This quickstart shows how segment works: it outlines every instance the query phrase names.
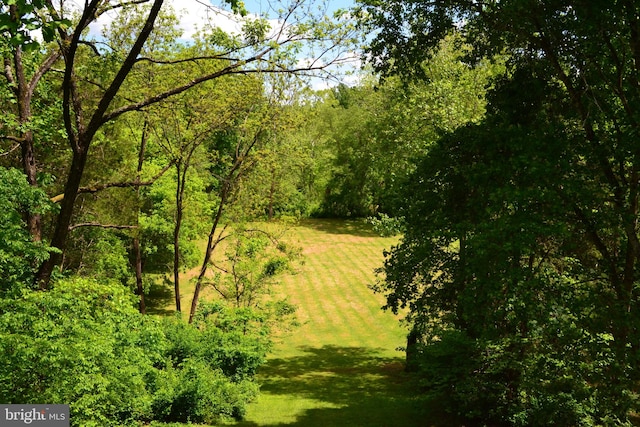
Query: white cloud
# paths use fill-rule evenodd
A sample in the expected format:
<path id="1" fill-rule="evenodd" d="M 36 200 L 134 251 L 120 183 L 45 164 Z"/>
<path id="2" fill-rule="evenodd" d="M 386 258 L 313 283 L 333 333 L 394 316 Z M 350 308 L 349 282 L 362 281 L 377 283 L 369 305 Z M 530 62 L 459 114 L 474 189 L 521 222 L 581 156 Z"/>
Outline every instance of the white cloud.
<path id="1" fill-rule="evenodd" d="M 192 39 L 196 32 L 204 27 L 209 25 L 217 27 L 230 34 L 240 34 L 242 30 L 242 18 L 236 15 L 231 12 L 201 1 L 195 0 L 169 0 L 165 2 L 166 6 L 171 6 L 180 18 L 180 27 L 183 32 L 183 39 Z"/>
<path id="2" fill-rule="evenodd" d="M 182 32 L 182 40 L 191 40 L 198 31 L 208 27 L 216 27 L 224 31 L 229 34 L 240 35 L 242 32 L 243 23 L 247 20 L 259 19 L 259 15 L 249 14 L 244 17 L 237 15 L 230 11 L 214 5 L 206 0 L 165 0 L 163 7 L 164 12 L 172 9 L 178 17 L 179 23 L 179 28 Z M 102 15 L 99 19 L 90 25 L 90 34 L 99 38 L 102 30 L 110 24 L 118 12 L 114 11 Z M 272 34 L 275 34 L 275 30 L 278 26 L 278 20 L 269 20 L 272 30 Z M 80 6 L 74 4 L 79 10 Z"/>

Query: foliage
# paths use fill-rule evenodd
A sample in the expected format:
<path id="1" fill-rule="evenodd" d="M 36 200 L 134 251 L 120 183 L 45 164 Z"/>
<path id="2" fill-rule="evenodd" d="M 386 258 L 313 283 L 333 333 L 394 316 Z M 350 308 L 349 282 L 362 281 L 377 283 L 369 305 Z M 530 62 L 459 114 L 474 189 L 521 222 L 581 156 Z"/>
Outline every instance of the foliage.
<path id="1" fill-rule="evenodd" d="M 374 231 L 382 237 L 386 237 L 395 236 L 401 234 L 403 230 L 404 224 L 404 217 L 389 217 L 386 213 L 381 213 L 374 217 L 368 217 L 367 222 L 372 225 Z"/>
<path id="2" fill-rule="evenodd" d="M 113 425 L 138 419 L 150 419 L 151 396 L 145 392 L 146 377 L 154 372 L 154 364 L 162 362 L 162 347 L 164 339 L 162 332 L 150 319 L 144 319 L 133 308 L 132 297 L 127 289 L 119 285 L 102 285 L 89 280 L 78 279 L 58 282 L 51 292 L 25 292 L 21 297 L 3 300 L 1 311 L 2 335 L 0 341 L 4 358 L 1 375 L 3 387 L 0 394 L 3 402 L 24 403 L 50 402 L 55 403 L 71 403 L 71 417 L 77 425 Z"/>
<path id="3" fill-rule="evenodd" d="M 216 274 L 211 282 L 211 286 L 223 300 L 236 307 L 260 307 L 264 302 L 265 297 L 274 293 L 273 289 L 282 273 L 293 270 L 293 263 L 299 256 L 299 249 L 284 242 L 275 232 L 258 229 L 240 227 L 226 238 L 227 247 L 224 259 L 214 263 Z"/>
<path id="4" fill-rule="evenodd" d="M 48 256 L 50 250 L 44 242 L 34 242 L 31 236 L 26 229 L 22 216 L 28 212 L 40 214 L 53 211 L 54 207 L 50 202 L 44 192 L 36 188 L 29 186 L 23 173 L 16 169 L 8 169 L 0 167 L 0 204 L 3 208 L 0 213 L 0 227 L 3 237 L 0 241 L 0 277 L 1 275 L 0 291 L 5 292 L 16 286 L 21 286 L 32 282 L 36 266 Z"/>
<path id="5" fill-rule="evenodd" d="M 153 185 L 142 190 L 142 203 L 140 215 L 140 231 L 143 250 L 143 260 L 145 272 L 161 274 L 170 271 L 174 257 L 173 239 L 174 233 L 174 223 L 176 214 L 175 199 L 175 173 L 170 171 Z M 182 237 L 179 254 L 182 270 L 193 267 L 197 264 L 200 254 L 197 248 L 197 239 L 202 237 L 206 225 L 205 221 L 211 214 L 210 200 L 205 191 L 205 183 L 201 176 L 193 174 L 187 182 L 186 197 L 186 213 L 181 232 Z"/>
<path id="6" fill-rule="evenodd" d="M 102 283 L 80 278 L 60 281 L 48 292 L 26 291 L 16 298 L 5 298 L 0 301 L 0 348 L 4 357 L 0 373 L 0 401 L 17 403 L 71 403 L 73 425 L 92 426 L 127 425 L 150 420 L 205 422 L 214 422 L 221 417 L 241 418 L 247 402 L 256 397 L 257 389 L 253 377 L 258 366 L 263 362 L 269 343 L 269 334 L 246 319 L 246 314 L 220 310 L 215 322 L 204 317 L 195 325 L 188 325 L 178 318 L 170 318 L 163 321 L 140 315 L 134 307 L 134 298 L 126 287 L 115 283 Z"/>
<path id="7" fill-rule="evenodd" d="M 351 217 L 365 217 L 381 213 L 396 217 L 405 201 L 399 194 L 399 188 L 413 170 L 417 161 L 438 137 L 467 123 L 477 122 L 485 112 L 484 96 L 490 77 L 500 71 L 501 65 L 486 62 L 473 70 L 461 62 L 461 37 L 451 36 L 439 45 L 432 61 L 422 65 L 428 80 L 406 83 L 392 77 L 382 81 L 365 81 L 361 85 L 350 88 L 344 85 L 336 87 L 320 107 L 319 119 L 324 122 L 324 137 L 332 155 L 331 178 L 326 187 L 322 214 L 326 216 Z"/>
<path id="8" fill-rule="evenodd" d="M 405 189 L 409 202 L 405 211 L 407 227 L 401 244 L 391 251 L 384 267 L 385 278 L 380 288 L 387 296 L 387 306 L 394 310 L 409 307 L 409 318 L 423 336 L 423 374 L 431 390 L 444 394 L 449 409 L 492 424 L 529 425 L 535 420 L 546 420 L 553 425 L 591 425 L 612 416 L 624 419 L 634 403 L 631 382 L 621 379 L 635 377 L 633 365 L 623 361 L 635 357 L 617 348 L 615 318 L 608 307 L 613 290 L 607 286 L 606 276 L 596 268 L 600 257 L 575 219 L 575 207 L 567 206 L 568 194 L 582 205 L 598 206 L 600 195 L 581 161 L 588 146 L 581 145 L 569 116 L 558 122 L 558 88 L 524 72 L 504 81 L 492 95 L 491 115 L 480 125 L 465 127 L 441 139 L 427 154 Z M 436 353 L 443 351 L 450 355 L 458 351 L 468 356 L 468 362 L 447 374 Z M 512 90 L 517 87 L 523 90 L 518 99 L 531 110 L 514 114 Z M 443 337 L 431 344 L 431 337 Z"/>
<path id="9" fill-rule="evenodd" d="M 0 34 L 2 38 L 7 40 L 12 46 L 23 46 L 28 50 L 34 50 L 38 48 L 40 43 L 32 34 L 39 29 L 45 42 L 51 42 L 54 38 L 55 31 L 59 28 L 65 28 L 71 25 L 71 21 L 55 16 L 51 17 L 47 20 L 43 20 L 42 16 L 47 13 L 47 2 L 43 0 L 33 0 L 29 1 L 19 0 L 15 0 L 4 3 L 0 10 Z"/>
<path id="10" fill-rule="evenodd" d="M 469 65 L 496 53 L 509 55 L 509 69 L 489 97 L 489 115 L 479 126 L 470 126 L 444 137 L 427 155 L 403 193 L 409 201 L 405 240 L 389 254 L 382 286 L 392 308 L 410 307 L 410 318 L 424 335 L 425 344 L 443 329 L 457 332 L 476 346 L 479 364 L 464 374 L 464 381 L 477 387 L 489 401 L 464 407 L 467 414 L 491 423 L 530 425 L 536 422 L 569 425 L 627 423 L 630 411 L 637 410 L 638 353 L 636 324 L 640 316 L 638 293 L 640 242 L 637 225 L 639 209 L 637 140 L 639 90 L 637 52 L 638 5 L 627 1 L 604 7 L 584 0 L 540 4 L 517 0 L 479 3 L 463 1 L 431 2 L 361 1 L 364 23 L 380 28 L 370 48 L 375 67 L 385 75 L 422 76 L 422 62 L 432 56 L 441 39 L 452 32 L 462 33 L 471 47 L 465 59 Z M 464 382 L 460 379 L 449 379 L 451 387 Z"/>
<path id="11" fill-rule="evenodd" d="M 168 422 L 187 422 L 215 424 L 222 418 L 239 420 L 244 416 L 246 403 L 254 399 L 258 391 L 257 385 L 249 381 L 243 381 L 238 383 L 230 382 L 226 376 L 218 369 L 212 369 L 208 363 L 199 359 L 187 359 L 180 365 L 179 369 L 167 368 L 154 384 L 157 389 L 152 407 L 157 420 Z"/>

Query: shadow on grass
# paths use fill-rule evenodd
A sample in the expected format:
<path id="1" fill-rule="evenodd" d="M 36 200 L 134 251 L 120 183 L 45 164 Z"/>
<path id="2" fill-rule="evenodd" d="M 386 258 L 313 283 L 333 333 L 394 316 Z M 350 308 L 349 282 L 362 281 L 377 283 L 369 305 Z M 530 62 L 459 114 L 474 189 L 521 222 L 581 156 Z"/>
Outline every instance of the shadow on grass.
<path id="1" fill-rule="evenodd" d="M 175 313 L 175 310 L 170 309 L 171 305 L 175 301 L 174 296 L 174 291 L 172 287 L 166 284 L 163 280 L 159 279 L 160 280 L 153 280 L 151 284 L 148 292 L 145 296 L 146 312 L 148 314 L 163 315 L 171 315 Z"/>
<path id="2" fill-rule="evenodd" d="M 260 372 L 261 392 L 265 395 L 290 396 L 292 403 L 297 399 L 305 399 L 318 402 L 318 407 L 306 409 L 300 412 L 293 422 L 282 422 L 267 424 L 248 421 L 237 423 L 237 427 L 267 426 L 272 427 L 285 426 L 324 427 L 328 426 L 407 427 L 450 425 L 442 423 L 442 418 L 432 412 L 433 408 L 421 398 L 410 376 L 404 372 L 401 358 L 381 357 L 378 349 L 334 346 L 328 345 L 319 348 L 305 347 L 300 349 L 306 354 L 296 357 L 269 360 Z"/>
<path id="3" fill-rule="evenodd" d="M 347 220 L 343 219 L 306 219 L 300 221 L 299 225 L 306 227 L 322 232 L 332 234 L 344 234 L 362 237 L 379 237 L 379 234 L 373 231 L 373 227 L 362 219 Z"/>

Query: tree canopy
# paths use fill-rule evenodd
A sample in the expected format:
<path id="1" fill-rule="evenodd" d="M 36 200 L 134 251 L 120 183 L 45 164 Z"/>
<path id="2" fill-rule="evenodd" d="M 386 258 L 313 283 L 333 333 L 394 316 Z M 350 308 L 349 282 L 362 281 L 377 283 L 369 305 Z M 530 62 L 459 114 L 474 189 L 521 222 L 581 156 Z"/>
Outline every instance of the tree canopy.
<path id="1" fill-rule="evenodd" d="M 405 238 L 388 256 L 380 289 L 387 294 L 388 306 L 396 310 L 405 307 L 422 341 L 425 368 L 429 382 L 442 392 L 453 385 L 451 408 L 492 423 L 523 424 L 586 425 L 626 420 L 635 403 L 634 390 L 638 378 L 637 361 L 638 281 L 640 255 L 638 235 L 638 151 L 637 147 L 640 53 L 638 41 L 639 9 L 632 1 L 609 4 L 575 1 L 543 3 L 531 1 L 469 2 L 372 2 L 360 1 L 365 23 L 379 29 L 369 50 L 376 68 L 385 75 L 399 74 L 406 78 L 424 77 L 422 62 L 432 57 L 437 42 L 450 32 L 460 32 L 473 48 L 466 57 L 470 65 L 496 54 L 508 56 L 508 69 L 488 96 L 488 116 L 478 125 L 468 126 L 443 137 L 427 154 L 405 190 L 407 227 Z M 467 353 L 469 362 L 454 373 L 445 374 L 434 351 Z"/>

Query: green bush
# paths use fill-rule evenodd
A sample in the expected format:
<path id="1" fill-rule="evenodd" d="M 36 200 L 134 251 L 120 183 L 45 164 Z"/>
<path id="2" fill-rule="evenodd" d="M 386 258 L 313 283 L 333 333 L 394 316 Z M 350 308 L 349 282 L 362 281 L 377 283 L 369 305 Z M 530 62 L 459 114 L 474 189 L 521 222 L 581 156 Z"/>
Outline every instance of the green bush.
<path id="1" fill-rule="evenodd" d="M 0 299 L 0 353 L 4 356 L 0 368 L 0 401 L 4 403 L 70 403 L 72 425 L 84 426 L 138 425 L 142 422 L 158 421 L 211 423 L 222 418 L 241 418 L 245 411 L 245 405 L 257 396 L 257 386 L 253 381 L 253 374 L 264 360 L 269 341 L 268 336 L 233 311 L 221 311 L 214 315 L 200 316 L 196 325 L 189 325 L 177 317 L 162 320 L 139 314 L 135 308 L 135 297 L 120 283 L 99 283 L 94 280 L 76 278 L 59 281 L 48 291 L 23 291 L 19 297 Z"/>
<path id="2" fill-rule="evenodd" d="M 244 380 L 237 382 L 229 381 L 228 377 L 219 369 L 213 369 L 209 363 L 197 358 L 189 358 L 179 364 L 178 368 L 169 367 L 157 379 L 155 384 L 156 390 L 154 395 L 153 410 L 156 420 L 168 422 L 189 422 L 214 424 L 222 418 L 231 418 L 239 420 L 244 416 L 246 403 L 254 399 L 258 393 L 258 386 L 250 380 Z"/>
<path id="3" fill-rule="evenodd" d="M 380 213 L 375 217 L 367 217 L 367 222 L 373 226 L 373 230 L 377 233 L 382 237 L 387 237 L 399 235 L 403 232 L 404 224 L 404 217 L 391 217 L 384 213 Z"/>
<path id="4" fill-rule="evenodd" d="M 266 354 L 270 347 L 269 327 L 266 315 L 250 308 L 230 308 L 221 303 L 205 303 L 201 304 L 193 325 L 187 325 L 180 322 L 165 326 L 165 330 L 171 344 L 168 353 L 175 365 L 180 365 L 192 357 L 206 362 L 210 365 L 217 367 L 226 375 L 234 380 L 239 382 L 253 377 L 259 367 L 266 359 Z"/>
<path id="5" fill-rule="evenodd" d="M 99 284 L 90 280 L 77 279 L 58 282 L 49 292 L 24 292 L 21 298 L 1 300 L 0 305 L 0 351 L 3 355 L 3 362 L 0 368 L 0 401 L 15 403 L 71 403 L 71 415 L 75 425 L 92 426 L 104 426 L 129 423 L 141 419 L 151 419 L 151 397 L 146 390 L 147 377 L 155 372 L 154 363 L 162 360 L 164 338 L 161 330 L 153 319 L 141 317 L 133 307 L 133 296 L 121 285 Z"/>
<path id="6" fill-rule="evenodd" d="M 597 414 L 597 408 L 608 408 L 607 404 L 599 403 L 598 385 L 588 382 L 589 374 L 597 369 L 591 362 L 590 356 L 582 353 L 579 362 L 573 356 L 577 343 L 567 340 L 562 343 L 565 352 L 560 352 L 540 341 L 507 338 L 484 341 L 472 338 L 459 331 L 444 331 L 439 339 L 427 344 L 418 344 L 417 361 L 420 381 L 426 393 L 447 411 L 483 425 L 528 426 L 598 426 L 603 414 Z"/>

